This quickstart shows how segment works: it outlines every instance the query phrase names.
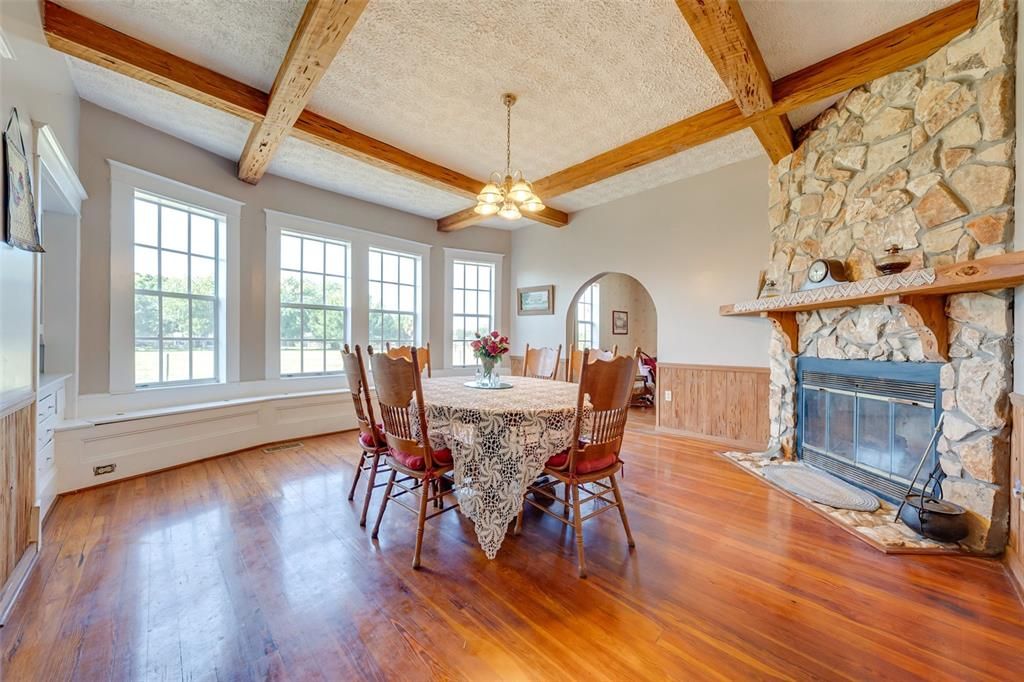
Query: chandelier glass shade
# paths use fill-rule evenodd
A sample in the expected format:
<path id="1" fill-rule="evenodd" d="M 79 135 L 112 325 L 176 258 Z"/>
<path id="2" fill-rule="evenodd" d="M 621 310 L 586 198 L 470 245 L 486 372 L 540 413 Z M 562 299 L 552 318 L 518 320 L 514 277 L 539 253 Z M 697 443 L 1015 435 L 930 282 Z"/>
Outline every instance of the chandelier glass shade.
<path id="1" fill-rule="evenodd" d="M 493 172 L 487 183 L 477 196 L 478 202 L 474 210 L 477 214 L 488 216 L 495 214 L 507 220 L 516 220 L 522 217 L 523 212 L 534 213 L 544 210 L 545 206 L 521 171 L 511 169 L 511 147 L 510 143 L 511 119 L 511 107 L 516 101 L 516 97 L 508 92 L 501 97 L 506 109 L 506 166 L 504 172 Z"/>

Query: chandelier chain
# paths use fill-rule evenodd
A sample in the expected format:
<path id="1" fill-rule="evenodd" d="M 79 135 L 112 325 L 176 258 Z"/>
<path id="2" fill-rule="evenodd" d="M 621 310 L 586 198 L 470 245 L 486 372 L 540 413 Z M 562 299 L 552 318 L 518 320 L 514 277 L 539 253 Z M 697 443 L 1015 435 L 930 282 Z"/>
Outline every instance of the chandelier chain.
<path id="1" fill-rule="evenodd" d="M 511 131 L 511 102 L 506 99 L 506 109 L 507 113 L 506 122 L 506 173 L 507 175 L 511 173 L 511 161 L 510 163 L 511 153 L 510 139 Z"/>

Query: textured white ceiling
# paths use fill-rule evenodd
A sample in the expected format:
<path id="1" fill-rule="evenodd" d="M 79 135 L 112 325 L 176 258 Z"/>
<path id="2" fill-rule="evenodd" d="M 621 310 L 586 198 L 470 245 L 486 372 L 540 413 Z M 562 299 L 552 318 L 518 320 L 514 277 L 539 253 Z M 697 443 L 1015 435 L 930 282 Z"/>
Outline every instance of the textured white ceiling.
<path id="1" fill-rule="evenodd" d="M 124 115 L 148 126 L 169 134 L 220 156 L 238 160 L 252 126 L 244 120 L 87 62 L 68 57 L 72 79 L 79 94 L 82 98 L 99 106 Z"/>
<path id="2" fill-rule="evenodd" d="M 312 109 L 434 161 L 480 178 L 504 165 L 505 112 L 499 96 L 509 90 L 520 97 L 513 110 L 513 164 L 533 178 L 545 176 L 729 99 L 728 93 L 672 0 L 596 0 L 569 2 L 565 0 L 442 2 L 384 0 L 370 3 L 337 59 L 331 64 L 311 103 Z"/>
<path id="3" fill-rule="evenodd" d="M 727 100 L 728 94 L 671 0 L 472 0 L 372 0 L 321 83 L 310 107 L 355 129 L 480 179 L 504 164 L 504 111 L 498 95 L 511 90 L 521 98 L 513 110 L 513 164 L 535 180 Z M 303 9 L 304 0 L 63 0 L 72 9 L 150 43 L 268 91 Z M 784 75 L 937 9 L 954 0 L 740 0 L 774 78 Z M 81 97 L 230 159 L 237 159 L 250 128 L 242 121 L 74 59 L 69 61 Z M 467 200 L 289 138 L 270 167 L 271 173 L 432 218 L 463 209 Z M 754 135 L 745 131 L 548 201 L 552 206 L 572 212 L 761 154 Z M 828 104 L 820 102 L 790 114 L 795 126 L 802 124 Z M 513 229 L 529 222 L 492 219 L 484 225 Z"/>

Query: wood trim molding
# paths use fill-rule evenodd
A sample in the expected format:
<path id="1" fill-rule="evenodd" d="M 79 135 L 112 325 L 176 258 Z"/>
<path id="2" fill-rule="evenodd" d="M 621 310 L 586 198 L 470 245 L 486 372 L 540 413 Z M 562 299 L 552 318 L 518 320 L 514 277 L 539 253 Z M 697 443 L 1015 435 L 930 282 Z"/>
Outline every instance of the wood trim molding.
<path id="1" fill-rule="evenodd" d="M 306 107 L 322 77 L 339 51 L 367 4 L 367 0 L 343 0 L 339 3 L 328 0 L 308 0 L 305 10 L 277 74 L 271 91 L 266 116 L 252 128 L 242 153 L 238 166 L 239 179 L 254 184 L 262 177 L 280 144 L 289 133 L 298 117 Z"/>
<path id="2" fill-rule="evenodd" d="M 715 364 L 691 363 L 682 363 L 664 362 L 658 361 L 658 368 L 682 368 L 704 370 L 733 371 L 741 371 L 753 373 L 763 373 L 767 375 L 770 373 L 770 367 L 760 366 L 723 365 Z"/>
<path id="3" fill-rule="evenodd" d="M 1014 497 L 1011 492 L 1010 502 L 1010 524 L 1007 547 L 1004 553 L 1004 560 L 1007 571 L 1023 603 L 1024 601 L 1024 499 Z M 1024 480 L 1024 395 L 1014 392 L 1010 394 L 1013 429 L 1012 434 L 1009 484 L 1012 488 L 1017 480 Z"/>
<path id="4" fill-rule="evenodd" d="M 656 426 L 654 430 L 658 433 L 709 443 L 728 449 L 754 452 L 764 450 L 766 446 L 765 442 L 746 440 L 738 440 L 727 438 L 719 437 L 698 432 L 661 426 Z"/>

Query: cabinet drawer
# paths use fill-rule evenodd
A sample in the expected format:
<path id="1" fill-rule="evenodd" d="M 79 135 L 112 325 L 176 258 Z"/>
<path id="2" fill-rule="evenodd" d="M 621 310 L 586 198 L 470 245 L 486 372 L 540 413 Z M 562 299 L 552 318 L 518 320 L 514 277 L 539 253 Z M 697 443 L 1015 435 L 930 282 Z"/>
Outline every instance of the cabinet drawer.
<path id="1" fill-rule="evenodd" d="M 47 473 L 54 465 L 54 460 L 55 446 L 52 440 L 45 446 L 37 450 L 37 474 L 40 475 Z"/>
<path id="2" fill-rule="evenodd" d="M 54 434 L 55 427 L 59 421 L 55 413 L 44 420 L 40 421 L 37 426 L 37 448 L 41 449 L 52 443 Z"/>
<path id="3" fill-rule="evenodd" d="M 57 404 L 56 393 L 51 393 L 41 397 L 37 402 L 37 422 L 41 422 L 57 413 Z"/>

